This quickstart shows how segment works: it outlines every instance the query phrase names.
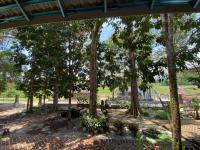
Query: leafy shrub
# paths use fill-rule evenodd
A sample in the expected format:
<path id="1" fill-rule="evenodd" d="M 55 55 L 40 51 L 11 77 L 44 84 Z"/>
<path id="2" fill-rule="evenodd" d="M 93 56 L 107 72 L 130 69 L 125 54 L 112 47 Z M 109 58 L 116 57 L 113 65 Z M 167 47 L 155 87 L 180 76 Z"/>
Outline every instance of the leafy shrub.
<path id="1" fill-rule="evenodd" d="M 131 103 L 130 101 L 123 99 L 122 100 L 118 100 L 118 104 L 120 105 L 120 108 L 123 108 L 126 109 L 124 108 L 128 109 L 130 107 Z"/>
<path id="2" fill-rule="evenodd" d="M 121 134 L 122 134 L 124 129 L 125 123 L 124 122 L 120 120 L 118 120 L 114 121 L 114 124 L 113 124 L 116 129 L 120 135 Z"/>
<path id="3" fill-rule="evenodd" d="M 154 115 L 155 119 L 164 120 L 168 120 L 168 113 L 163 111 L 159 111 L 161 110 L 157 111 L 155 117 Z"/>
<path id="4" fill-rule="evenodd" d="M 143 130 L 143 134 L 147 136 L 148 137 L 152 138 L 156 138 L 157 139 L 159 134 L 162 134 L 155 128 L 149 128 L 145 130 Z"/>
<path id="5" fill-rule="evenodd" d="M 190 77 L 189 76 L 188 81 L 194 85 L 196 85 L 199 89 L 200 87 L 200 78 L 198 77 Z"/>
<path id="6" fill-rule="evenodd" d="M 143 114 L 144 117 L 149 117 L 150 116 L 148 112 L 144 111 Z"/>
<path id="7" fill-rule="evenodd" d="M 198 100 L 197 100 L 194 99 L 190 102 L 193 108 L 196 113 L 196 118 L 195 119 L 199 120 L 200 118 L 198 111 L 200 110 L 200 101 Z"/>
<path id="8" fill-rule="evenodd" d="M 87 128 L 85 129 L 89 132 L 97 133 L 104 132 L 108 129 L 108 125 L 107 123 L 108 121 L 107 117 L 104 116 L 104 115 L 96 117 L 97 118 L 94 118 L 87 114 L 84 114 L 81 118 L 81 126 L 85 128 Z"/>
<path id="9" fill-rule="evenodd" d="M 132 132 L 135 137 L 136 137 L 139 130 L 139 125 L 135 123 L 132 123 L 128 124 L 128 127 L 131 132 Z"/>
<path id="10" fill-rule="evenodd" d="M 166 134 L 160 134 L 158 137 L 160 141 L 167 142 L 172 142 L 172 137 Z"/>
<path id="11" fill-rule="evenodd" d="M 137 137 L 136 140 L 136 149 L 141 150 L 147 149 L 151 149 L 152 148 L 153 150 L 152 144 L 150 144 L 150 143 L 145 136 L 141 135 Z M 152 146 L 151 147 L 151 148 L 148 147 Z"/>

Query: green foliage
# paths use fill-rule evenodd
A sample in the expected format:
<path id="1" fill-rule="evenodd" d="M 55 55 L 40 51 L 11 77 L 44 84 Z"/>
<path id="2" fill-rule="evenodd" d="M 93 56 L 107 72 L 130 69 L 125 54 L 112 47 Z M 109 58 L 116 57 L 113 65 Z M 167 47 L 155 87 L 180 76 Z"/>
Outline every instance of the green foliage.
<path id="1" fill-rule="evenodd" d="M 195 71 L 191 70 L 184 70 L 186 71 L 177 72 L 177 84 L 180 85 L 197 85 L 191 80 L 189 80 L 197 77 L 198 77 L 198 75 Z"/>
<path id="2" fill-rule="evenodd" d="M 200 88 L 200 82 L 199 77 L 197 72 L 193 70 L 183 70 L 185 71 L 181 71 L 177 72 L 177 84 L 180 85 L 196 85 L 197 87 L 199 86 Z M 169 84 L 169 83 L 168 79 L 164 79 L 164 81 L 163 79 L 161 83 L 162 85 L 163 86 L 168 86 Z"/>
<path id="3" fill-rule="evenodd" d="M 115 120 L 113 124 L 113 125 L 119 133 L 122 133 L 124 129 L 125 125 L 125 123 L 123 121 L 119 120 Z"/>
<path id="4" fill-rule="evenodd" d="M 142 81 L 139 86 L 139 88 L 143 93 L 144 96 L 146 92 L 146 91 L 151 88 L 151 85 L 148 83 L 144 81 Z"/>
<path id="5" fill-rule="evenodd" d="M 155 117 L 154 115 L 155 119 L 164 120 L 168 120 L 168 113 L 164 111 L 158 110 L 155 115 Z"/>
<path id="6" fill-rule="evenodd" d="M 94 117 L 96 118 L 89 116 L 91 115 L 85 114 L 81 117 L 81 126 L 87 128 L 85 129 L 89 132 L 98 133 L 105 132 L 108 128 L 108 118 L 103 115 L 102 116 Z"/>
<path id="7" fill-rule="evenodd" d="M 165 134 L 162 133 L 156 130 L 156 128 L 149 128 L 142 132 L 144 133 L 142 134 L 138 136 L 137 135 L 136 142 L 137 148 L 138 150 L 149 149 L 155 149 L 156 144 L 157 145 L 161 147 L 159 148 L 163 150 L 167 149 L 167 147 L 165 147 L 165 144 L 161 144 L 161 145 L 158 143 L 164 143 L 169 144 L 167 143 L 172 143 L 172 136 Z"/>
<path id="8" fill-rule="evenodd" d="M 124 77 L 120 83 L 119 89 L 123 91 L 123 90 L 127 89 L 128 86 L 130 86 L 130 82 L 136 80 L 136 78 L 140 78 L 143 82 L 147 83 L 150 82 L 154 82 L 154 76 L 162 73 L 162 67 L 163 63 L 160 60 L 156 61 L 152 59 L 151 54 L 152 56 L 152 41 L 153 43 L 155 37 L 152 32 L 149 31 L 153 28 L 154 28 L 154 24 L 152 21 L 152 16 L 129 16 L 127 17 L 121 17 L 119 21 L 113 24 L 114 27 L 116 32 L 113 34 L 112 39 L 113 43 L 115 44 L 124 51 L 122 54 L 124 61 L 122 62 L 124 67 L 121 71 L 121 73 Z M 119 29 L 119 26 L 123 26 L 123 27 Z"/>
<path id="9" fill-rule="evenodd" d="M 143 111 L 143 116 L 145 117 L 149 117 L 150 115 L 147 111 Z"/>
<path id="10" fill-rule="evenodd" d="M 174 49 L 176 57 L 176 60 L 177 70 L 185 70 L 187 67 L 189 62 L 193 61 L 196 56 L 197 56 L 198 50 L 199 38 L 198 40 L 199 32 L 199 27 L 198 29 L 199 24 L 199 20 L 197 20 L 195 15 L 180 13 L 178 14 L 174 14 L 173 17 L 173 31 Z M 160 45 L 166 46 L 166 45 L 163 34 L 159 34 L 161 35 L 157 37 L 157 43 L 162 44 Z M 163 60 L 166 64 L 166 56 L 164 52 L 163 55 L 159 56 L 158 58 L 162 57 Z M 191 47 L 189 46 L 192 45 L 197 45 L 193 47 Z M 159 17 L 158 22 L 160 22 L 161 21 Z M 160 24 L 160 26 L 158 29 L 160 28 L 162 24 Z M 163 47 L 161 51 L 164 51 Z M 158 32 L 160 32 L 159 29 Z"/>
<path id="11" fill-rule="evenodd" d="M 120 100 L 117 101 L 117 102 L 120 106 L 120 108 L 125 109 L 129 109 L 131 104 L 130 100 L 122 99 Z"/>
<path id="12" fill-rule="evenodd" d="M 195 109 L 196 115 L 196 119 L 199 120 L 200 118 L 199 114 L 200 106 L 200 100 L 196 99 L 193 99 L 190 103 L 192 104 L 194 111 Z"/>
<path id="13" fill-rule="evenodd" d="M 11 52 L 7 50 L 3 51 L 0 50 L 0 94 L 7 89 L 7 82 L 15 81 L 13 80 L 15 79 L 17 75 L 15 73 L 13 69 L 14 63 L 12 59 L 11 58 Z"/>
<path id="14" fill-rule="evenodd" d="M 6 90 L 6 83 L 5 76 L 0 74 L 0 95 L 1 93 L 2 92 Z"/>
<path id="15" fill-rule="evenodd" d="M 158 137 L 160 141 L 165 142 L 172 142 L 172 137 L 166 134 L 160 134 Z"/>
<path id="16" fill-rule="evenodd" d="M 24 98 L 26 95 L 21 91 L 13 89 L 8 90 L 4 91 L 1 95 L 3 97 L 15 97 L 15 95 L 19 95 L 20 98 Z"/>
<path id="17" fill-rule="evenodd" d="M 196 85 L 199 89 L 200 87 L 200 78 L 198 77 L 189 77 L 188 80 L 190 82 L 194 85 Z"/>
<path id="18" fill-rule="evenodd" d="M 191 103 L 195 111 L 199 111 L 200 109 L 200 100 L 196 100 L 194 99 L 189 103 Z"/>
<path id="19" fill-rule="evenodd" d="M 78 21 L 72 21 L 63 23 L 34 26 L 19 28 L 13 33 L 16 40 L 13 44 L 11 48 L 13 52 L 13 59 L 15 62 L 15 68 L 20 71 L 23 75 L 21 79 L 17 83 L 18 89 L 22 90 L 32 99 L 33 96 L 41 95 L 45 97 L 52 95 L 56 99 L 63 97 L 68 98 L 73 96 L 73 91 L 79 91 L 88 87 L 88 83 L 86 77 L 88 73 L 87 67 L 85 65 L 85 43 L 87 39 L 88 34 L 84 22 Z"/>
<path id="20" fill-rule="evenodd" d="M 160 133 L 161 134 L 161 132 L 159 132 L 156 128 L 152 127 L 151 127 L 145 130 L 143 130 L 143 134 L 147 136 L 148 137 L 157 139 Z"/>
<path id="21" fill-rule="evenodd" d="M 107 42 L 99 43 L 98 42 L 97 49 L 98 49 L 97 54 L 97 62 L 98 66 L 97 70 L 98 82 L 98 87 L 106 88 L 110 88 L 105 90 L 106 94 L 111 92 L 115 90 L 117 87 L 121 87 L 121 83 L 123 79 L 123 78 L 120 73 L 124 70 L 124 59 L 126 59 L 126 57 L 123 49 L 114 44 L 110 41 Z M 102 90 L 98 91 L 101 92 Z"/>
<path id="22" fill-rule="evenodd" d="M 135 149 L 140 150 L 144 150 L 146 148 L 150 148 L 148 147 L 153 145 L 148 141 L 146 137 L 142 135 L 141 135 L 137 137 L 136 140 L 136 144 L 137 148 Z"/>

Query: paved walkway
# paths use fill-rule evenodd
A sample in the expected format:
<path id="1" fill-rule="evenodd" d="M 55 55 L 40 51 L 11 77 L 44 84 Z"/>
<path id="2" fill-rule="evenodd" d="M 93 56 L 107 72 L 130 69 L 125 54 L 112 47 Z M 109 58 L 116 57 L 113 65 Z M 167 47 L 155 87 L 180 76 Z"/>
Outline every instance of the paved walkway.
<path id="1" fill-rule="evenodd" d="M 103 138 L 97 136 L 91 137 L 92 136 L 81 138 L 74 138 L 72 137 L 68 138 L 58 137 L 39 135 L 35 136 L 31 135 L 32 136 L 24 135 L 12 135 L 4 137 L 0 140 L 0 150 L 89 150 L 87 149 L 94 150 L 135 150 L 134 141 L 130 139 L 109 138 L 104 136 Z"/>
<path id="2" fill-rule="evenodd" d="M 27 150 L 32 149 L 30 150 L 49 149 L 55 150 L 57 149 L 61 149 L 63 147 L 63 143 L 64 143 L 62 139 L 58 138 L 48 137 L 40 135 L 36 136 L 18 135 L 9 135 L 11 136 L 4 137 L 1 139 L 0 144 L 0 150 Z"/>

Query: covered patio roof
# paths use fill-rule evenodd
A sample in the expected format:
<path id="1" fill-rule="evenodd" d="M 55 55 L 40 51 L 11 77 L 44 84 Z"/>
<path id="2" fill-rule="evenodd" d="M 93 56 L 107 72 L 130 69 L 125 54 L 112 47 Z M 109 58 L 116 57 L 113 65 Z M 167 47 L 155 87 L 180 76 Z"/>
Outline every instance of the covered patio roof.
<path id="1" fill-rule="evenodd" d="M 105 17 L 113 17 L 120 16 L 135 15 L 155 13 L 193 12 L 200 12 L 200 0 L 0 0 L 0 29 L 3 29 L 28 25 L 56 22 L 72 20 L 83 19 L 87 19 Z"/>

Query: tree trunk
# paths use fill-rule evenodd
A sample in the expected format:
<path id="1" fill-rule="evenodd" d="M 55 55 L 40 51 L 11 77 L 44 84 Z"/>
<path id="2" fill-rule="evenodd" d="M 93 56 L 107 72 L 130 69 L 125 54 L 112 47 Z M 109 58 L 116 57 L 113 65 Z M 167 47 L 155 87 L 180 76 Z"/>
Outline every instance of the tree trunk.
<path id="1" fill-rule="evenodd" d="M 46 110 L 46 94 L 44 94 L 43 97 L 43 103 L 42 107 L 45 112 Z"/>
<path id="2" fill-rule="evenodd" d="M 30 82 L 30 93 L 29 93 L 29 102 L 30 102 L 30 107 L 29 110 L 31 114 L 33 112 L 33 84 L 34 84 L 33 80 L 34 80 L 34 75 L 33 75 L 34 73 L 31 74 L 31 82 Z M 34 67 L 33 67 L 34 68 Z M 34 70 L 34 69 L 33 70 Z M 33 71 L 34 72 L 34 71 Z"/>
<path id="3" fill-rule="evenodd" d="M 196 114 L 196 120 L 199 120 L 200 118 L 198 110 L 195 110 Z"/>
<path id="4" fill-rule="evenodd" d="M 148 88 L 149 92 L 149 96 L 151 100 L 152 99 L 151 90 L 151 88 Z"/>
<path id="5" fill-rule="evenodd" d="M 41 107 L 42 105 L 42 95 L 39 95 L 39 98 L 38 107 Z"/>
<path id="6" fill-rule="evenodd" d="M 29 108 L 30 104 L 29 106 L 30 100 L 30 98 L 28 94 L 27 104 L 27 108 L 26 112 L 29 112 Z"/>
<path id="7" fill-rule="evenodd" d="M 58 93 L 58 85 L 57 82 L 54 86 L 54 96 L 53 103 L 54 111 L 56 109 L 58 102 L 58 96 L 59 98 Z"/>
<path id="8" fill-rule="evenodd" d="M 47 72 L 46 70 L 45 83 L 44 91 L 43 100 L 43 106 L 45 110 L 46 100 L 47 91 L 48 77 Z"/>
<path id="9" fill-rule="evenodd" d="M 181 134 L 181 124 L 179 107 L 178 96 L 177 88 L 176 69 L 176 60 L 173 42 L 173 27 L 172 16 L 169 14 L 164 14 L 162 17 L 163 21 L 164 33 L 166 44 L 167 59 L 168 65 L 169 83 L 170 87 L 170 91 L 171 109 L 172 122 L 173 130 L 173 150 L 180 150 L 182 149 Z"/>
<path id="10" fill-rule="evenodd" d="M 68 120 L 71 121 L 71 89 L 69 93 L 69 98 L 68 111 Z"/>
<path id="11" fill-rule="evenodd" d="M 112 93 L 112 98 L 114 101 L 115 95 L 115 90 L 113 90 Z"/>
<path id="12" fill-rule="evenodd" d="M 30 113 L 34 112 L 33 111 L 33 92 L 31 90 L 30 95 L 30 99 L 29 97 L 30 103 Z"/>
<path id="13" fill-rule="evenodd" d="M 137 118 L 138 114 L 138 90 L 137 79 L 136 60 L 136 56 L 135 51 L 131 51 L 130 49 L 129 56 L 130 60 L 130 64 L 131 80 L 131 104 L 130 113 L 134 115 L 135 118 Z"/>
<path id="14" fill-rule="evenodd" d="M 15 95 L 15 104 L 19 104 L 19 95 Z"/>
<path id="15" fill-rule="evenodd" d="M 69 97 L 68 112 L 68 120 L 71 121 L 71 104 L 72 90 L 74 86 L 73 85 L 74 68 L 73 67 L 73 59 L 71 59 L 73 54 L 72 55 L 72 50 L 73 50 L 71 46 L 71 38 L 70 36 L 68 40 L 69 42 L 69 47 L 68 45 L 69 50 L 68 61 L 68 75 L 70 84 L 69 91 Z"/>
<path id="16" fill-rule="evenodd" d="M 97 115 L 96 105 L 97 99 L 97 46 L 98 38 L 99 38 L 98 34 L 100 27 L 101 26 L 99 21 L 96 21 L 93 26 L 91 33 L 91 43 L 90 60 L 90 92 L 89 109 L 89 114 L 94 117 Z"/>

